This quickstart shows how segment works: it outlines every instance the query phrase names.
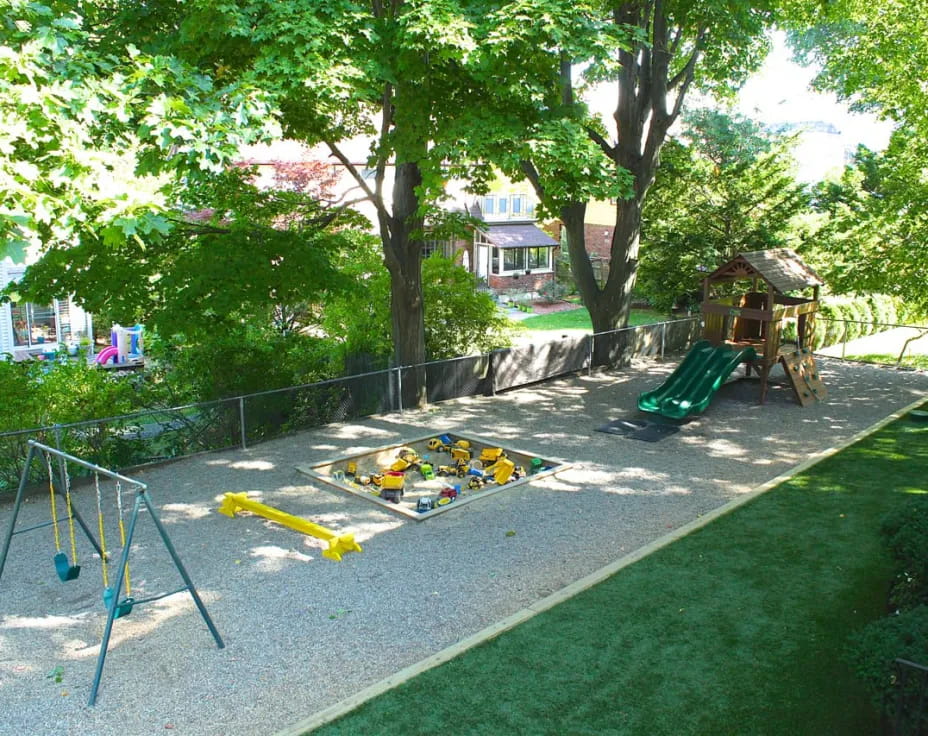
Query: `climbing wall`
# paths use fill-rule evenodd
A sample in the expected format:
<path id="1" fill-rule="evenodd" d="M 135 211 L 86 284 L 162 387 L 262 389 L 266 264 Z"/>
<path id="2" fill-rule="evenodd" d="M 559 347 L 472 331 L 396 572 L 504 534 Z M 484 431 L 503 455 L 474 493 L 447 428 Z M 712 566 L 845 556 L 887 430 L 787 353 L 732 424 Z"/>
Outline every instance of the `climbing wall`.
<path id="1" fill-rule="evenodd" d="M 790 385 L 798 402 L 805 407 L 817 401 L 823 401 L 827 396 L 827 389 L 822 381 L 812 353 L 807 348 L 780 354 L 780 360 L 786 373 Z"/>

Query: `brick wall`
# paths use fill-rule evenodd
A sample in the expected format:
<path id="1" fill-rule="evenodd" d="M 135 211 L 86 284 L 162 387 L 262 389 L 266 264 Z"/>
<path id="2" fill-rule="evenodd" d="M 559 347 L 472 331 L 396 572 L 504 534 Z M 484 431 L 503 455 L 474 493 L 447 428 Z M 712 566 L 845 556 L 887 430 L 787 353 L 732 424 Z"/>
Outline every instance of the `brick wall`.
<path id="1" fill-rule="evenodd" d="M 522 293 L 534 291 L 538 291 L 544 283 L 554 279 L 554 273 L 534 273 L 530 274 L 519 274 L 515 276 L 506 276 L 490 275 L 488 284 L 490 288 L 496 291 L 505 292 L 509 291 Z"/>
<path id="2" fill-rule="evenodd" d="M 611 241 L 615 226 L 586 223 L 584 227 L 584 235 L 587 252 L 593 257 L 606 260 L 610 260 Z M 552 235 L 555 239 L 561 240 L 561 233 L 562 225 L 559 221 L 551 224 L 550 228 Z"/>

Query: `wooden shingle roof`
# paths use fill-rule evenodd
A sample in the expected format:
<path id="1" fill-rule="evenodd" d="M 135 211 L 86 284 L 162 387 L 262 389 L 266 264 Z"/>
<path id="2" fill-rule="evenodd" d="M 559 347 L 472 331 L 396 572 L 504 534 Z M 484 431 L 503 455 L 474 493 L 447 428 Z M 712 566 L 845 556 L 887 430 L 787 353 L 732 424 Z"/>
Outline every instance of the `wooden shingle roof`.
<path id="1" fill-rule="evenodd" d="M 782 293 L 823 285 L 821 278 L 790 248 L 780 248 L 742 253 L 709 275 L 709 281 L 717 281 L 760 278 L 768 282 L 777 292 Z"/>

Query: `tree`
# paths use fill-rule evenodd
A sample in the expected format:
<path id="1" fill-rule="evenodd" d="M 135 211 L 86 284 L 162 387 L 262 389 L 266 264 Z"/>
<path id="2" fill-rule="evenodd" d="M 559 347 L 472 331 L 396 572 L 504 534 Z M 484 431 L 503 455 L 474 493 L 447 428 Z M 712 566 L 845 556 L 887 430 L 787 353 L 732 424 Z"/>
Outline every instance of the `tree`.
<path id="1" fill-rule="evenodd" d="M 916 135 L 911 129 L 901 129 L 894 134 L 886 152 L 878 153 L 861 146 L 838 182 L 824 182 L 816 188 L 814 205 L 827 219 L 816 235 L 822 253 L 816 266 L 836 292 L 884 293 L 901 297 L 917 312 L 928 313 L 928 287 L 925 282 L 925 274 L 928 270 L 928 183 L 924 179 L 925 161 L 922 157 Z"/>
<path id="2" fill-rule="evenodd" d="M 661 150 L 691 88 L 695 85 L 719 97 L 731 92 L 760 62 L 768 44 L 764 32 L 779 18 L 779 8 L 774 2 L 732 2 L 724 3 L 654 0 L 646 2 L 623 2 L 599 6 L 610 14 L 615 53 L 603 54 L 604 49 L 556 44 L 560 57 L 560 74 L 549 78 L 548 96 L 536 102 L 536 116 L 523 142 L 513 130 L 510 137 L 522 157 L 515 167 L 511 157 L 500 157 L 509 172 L 520 171 L 533 185 L 547 211 L 558 216 L 564 224 L 573 273 L 596 331 L 607 331 L 626 324 L 638 268 L 642 208 L 658 170 Z M 616 224 L 612 241 L 609 279 L 601 287 L 597 281 L 584 239 L 584 217 L 589 196 L 609 194 L 616 200 Z M 616 84 L 617 98 L 611 133 L 588 114 L 578 97 L 583 88 L 578 79 L 594 82 L 611 81 Z M 583 74 L 577 75 L 572 68 L 580 61 L 589 64 Z M 525 30 L 524 40 L 533 42 L 532 34 L 541 31 Z M 551 104 L 552 91 L 561 104 Z M 579 179 L 583 186 L 570 186 Z"/>
<path id="3" fill-rule="evenodd" d="M 107 53 L 100 51 L 77 11 L 57 12 L 46 6 L 15 0 L 6 3 L 0 29 L 0 258 L 8 254 L 22 261 L 26 247 L 65 246 L 82 233 L 94 232 L 111 242 L 154 237 L 171 229 L 164 217 L 166 172 L 179 172 L 190 179 L 225 166 L 241 143 L 261 137 L 268 109 L 263 99 L 244 83 L 216 87 L 209 78 L 170 57 L 142 53 L 126 44 Z M 123 185 L 127 179 L 135 180 L 131 189 Z"/>
<path id="4" fill-rule="evenodd" d="M 298 329 L 307 309 L 349 285 L 349 279 L 339 272 L 340 261 L 366 237 L 360 230 L 346 227 L 361 218 L 328 206 L 322 198 L 329 192 L 323 172 L 307 171 L 305 167 L 279 169 L 281 188 L 264 190 L 254 186 L 252 168 L 234 166 L 220 173 L 199 178 L 195 187 L 178 184 L 172 196 L 175 207 L 160 214 L 167 226 L 157 239 L 129 238 L 115 242 L 83 231 L 76 244 L 52 245 L 12 290 L 33 301 L 44 302 L 58 295 L 62 288 L 79 295 L 84 307 L 125 325 L 141 321 L 164 337 L 191 343 L 216 332 L 233 330 L 245 323 L 275 327 L 282 334 Z"/>
<path id="5" fill-rule="evenodd" d="M 422 262 L 425 315 L 426 356 L 428 360 L 438 360 L 493 350 L 509 344 L 507 319 L 501 315 L 491 297 L 487 293 L 475 291 L 472 274 L 439 254 L 433 254 Z M 383 368 L 392 351 L 389 335 L 390 316 L 389 305 L 390 275 L 376 251 L 359 249 L 345 269 L 353 276 L 354 287 L 328 300 L 322 309 L 320 325 L 326 333 L 336 336 L 344 351 L 346 364 L 358 363 L 365 371 Z"/>
<path id="6" fill-rule="evenodd" d="M 794 164 L 789 154 L 790 139 L 765 133 L 756 122 L 708 109 L 684 114 L 684 125 L 680 138 L 669 140 L 662 153 L 660 173 L 643 211 L 640 286 L 659 310 L 697 299 L 702 272 L 711 271 L 741 251 L 800 245 L 795 219 L 806 212 L 809 198 L 802 185 L 793 178 Z"/>
<path id="7" fill-rule="evenodd" d="M 901 296 L 924 310 L 928 305 L 928 287 L 923 276 L 928 270 L 928 219 L 925 172 L 928 168 L 928 91 L 920 71 L 928 62 L 928 21 L 921 3 L 905 0 L 870 3 L 859 0 L 840 0 L 822 6 L 791 33 L 791 40 L 802 58 L 819 63 L 822 69 L 815 82 L 819 88 L 833 91 L 856 108 L 869 110 L 898 123 L 887 151 L 881 154 L 859 149 L 854 165 L 846 171 L 840 183 L 824 186 L 818 193 L 819 206 L 831 216 L 822 237 L 831 252 L 823 264 L 829 276 L 844 289 L 883 291 Z"/>
<path id="8" fill-rule="evenodd" d="M 323 144 L 354 179 L 360 193 L 375 206 L 384 262 L 391 276 L 390 295 L 395 363 L 410 366 L 425 361 L 424 309 L 419 258 L 427 219 L 440 218 L 438 208 L 447 178 L 464 170 L 463 151 L 448 130 L 459 125 L 462 113 L 480 102 L 482 88 L 475 76 L 477 72 L 474 31 L 486 22 L 488 4 L 448 0 L 399 0 L 366 4 L 347 0 L 319 3 L 314 0 L 216 3 L 198 0 L 185 3 L 121 3 L 110 27 L 116 37 L 133 38 L 146 49 L 171 52 L 202 69 L 214 69 L 231 78 L 251 81 L 279 101 L 286 136 L 311 144 Z M 369 135 L 373 142 L 362 166 L 344 145 L 348 138 Z M 415 381 L 415 400 L 424 401 L 424 381 Z M 393 169 L 392 194 L 388 193 L 388 170 Z"/>

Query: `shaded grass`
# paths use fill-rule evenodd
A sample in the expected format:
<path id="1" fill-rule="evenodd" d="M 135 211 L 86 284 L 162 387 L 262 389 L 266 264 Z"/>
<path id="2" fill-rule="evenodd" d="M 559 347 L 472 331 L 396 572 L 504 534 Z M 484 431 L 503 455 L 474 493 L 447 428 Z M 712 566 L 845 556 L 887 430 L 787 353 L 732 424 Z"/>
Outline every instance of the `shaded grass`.
<path id="1" fill-rule="evenodd" d="M 856 361 L 895 365 L 898 355 L 869 353 L 871 354 L 865 354 L 845 355 L 847 359 Z M 923 370 L 928 370 L 928 355 L 907 355 L 903 357 L 901 365 Z"/>
<path id="2" fill-rule="evenodd" d="M 530 317 L 522 320 L 519 324 L 530 330 L 550 330 L 579 329 L 592 330 L 592 325 L 588 311 L 584 306 L 579 308 Z M 631 312 L 628 326 L 635 326 L 654 323 L 668 320 L 670 317 L 654 310 L 644 309 L 636 309 Z"/>
<path id="3" fill-rule="evenodd" d="M 878 715 L 842 657 L 848 633 L 883 614 L 892 567 L 878 536 L 881 516 L 924 488 L 928 465 L 928 428 L 903 419 L 823 462 L 711 524 L 623 570 L 606 581 L 482 645 L 373 700 L 315 733 L 322 734 L 784 734 L 870 734 L 879 732 Z"/>

